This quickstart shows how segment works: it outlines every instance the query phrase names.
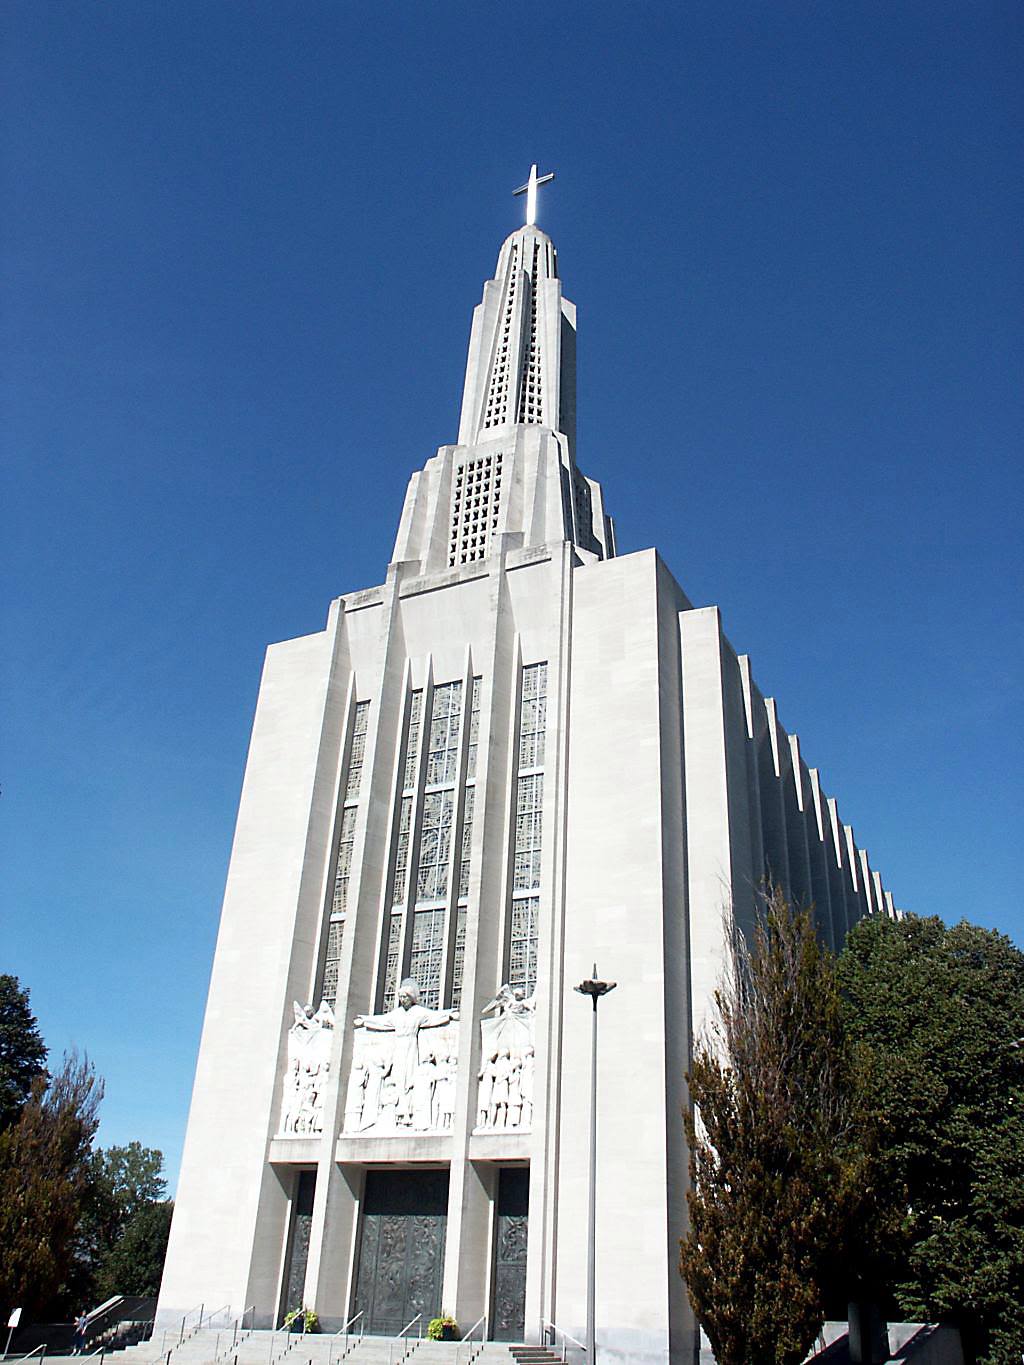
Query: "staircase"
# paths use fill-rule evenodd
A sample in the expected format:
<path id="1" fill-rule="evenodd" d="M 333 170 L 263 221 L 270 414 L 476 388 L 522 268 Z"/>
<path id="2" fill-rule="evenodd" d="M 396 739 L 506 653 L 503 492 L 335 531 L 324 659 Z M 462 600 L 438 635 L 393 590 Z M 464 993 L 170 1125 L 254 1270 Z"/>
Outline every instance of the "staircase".
<path id="1" fill-rule="evenodd" d="M 562 1356 L 546 1346 L 519 1345 L 510 1345 L 507 1349 L 515 1359 L 517 1365 L 562 1365 Z"/>
<path id="2" fill-rule="evenodd" d="M 473 1341 L 438 1342 L 417 1338 L 407 1339 L 350 1335 L 346 1346 L 345 1337 L 324 1333 L 291 1333 L 257 1330 L 233 1335 L 232 1329 L 203 1328 L 179 1343 L 177 1332 L 155 1333 L 151 1339 L 119 1353 L 118 1365 L 319 1365 L 402 1365 L 406 1359 L 410 1365 L 561 1365 L 561 1358 L 542 1348 L 511 1346 L 504 1343 Z"/>

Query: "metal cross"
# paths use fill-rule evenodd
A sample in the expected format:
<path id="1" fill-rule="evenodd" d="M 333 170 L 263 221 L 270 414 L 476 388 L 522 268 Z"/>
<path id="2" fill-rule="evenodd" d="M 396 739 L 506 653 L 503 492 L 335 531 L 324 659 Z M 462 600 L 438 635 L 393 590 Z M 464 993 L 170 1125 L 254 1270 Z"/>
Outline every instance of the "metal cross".
<path id="1" fill-rule="evenodd" d="M 514 191 L 514 195 L 527 194 L 526 215 L 526 225 L 535 225 L 536 221 L 537 193 L 538 186 L 548 183 L 554 179 L 554 173 L 548 173 L 538 178 L 536 162 L 531 167 L 529 179 L 525 184 Z"/>

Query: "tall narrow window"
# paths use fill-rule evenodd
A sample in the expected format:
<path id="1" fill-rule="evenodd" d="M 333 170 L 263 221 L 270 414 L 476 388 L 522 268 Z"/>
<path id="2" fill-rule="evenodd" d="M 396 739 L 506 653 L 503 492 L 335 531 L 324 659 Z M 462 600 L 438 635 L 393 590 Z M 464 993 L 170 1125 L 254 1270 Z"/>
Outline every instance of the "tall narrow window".
<path id="1" fill-rule="evenodd" d="M 387 924 L 384 963 L 383 1007 L 390 1010 L 395 1004 L 397 986 L 400 979 L 404 917 L 408 898 L 411 861 L 411 841 L 416 792 L 422 716 L 423 691 L 418 689 L 412 692 L 409 703 L 409 718 L 399 771 L 402 788 L 397 826 L 394 872 L 391 896 L 391 913 Z"/>
<path id="2" fill-rule="evenodd" d="M 509 984 L 531 995 L 536 987 L 541 848 L 544 786 L 543 772 L 546 723 L 547 663 L 537 663 L 523 668 L 521 694 L 513 856 L 513 894 L 509 944 Z"/>
<path id="3" fill-rule="evenodd" d="M 452 948 L 451 1006 L 460 1006 L 464 971 L 465 945 L 471 863 L 472 836 L 475 804 L 475 783 L 479 737 L 482 679 L 477 675 L 470 681 L 470 693 L 467 706 L 469 731 L 467 738 L 467 757 L 458 879 L 455 935 Z"/>
<path id="4" fill-rule="evenodd" d="M 343 804 L 340 812 L 333 892 L 328 931 L 321 998 L 333 1004 L 337 1001 L 338 977 L 354 848 L 355 830 L 365 751 L 370 702 L 363 701 L 356 704 L 349 750 L 348 764 L 343 785 Z"/>
<path id="5" fill-rule="evenodd" d="M 456 787 L 458 775 L 463 694 L 462 682 L 456 681 L 435 686 L 430 709 L 423 802 L 416 855 L 415 900 L 411 930 L 409 974 L 419 987 L 421 1003 L 432 1008 L 440 1004 L 445 938 L 445 924 L 452 870 Z"/>

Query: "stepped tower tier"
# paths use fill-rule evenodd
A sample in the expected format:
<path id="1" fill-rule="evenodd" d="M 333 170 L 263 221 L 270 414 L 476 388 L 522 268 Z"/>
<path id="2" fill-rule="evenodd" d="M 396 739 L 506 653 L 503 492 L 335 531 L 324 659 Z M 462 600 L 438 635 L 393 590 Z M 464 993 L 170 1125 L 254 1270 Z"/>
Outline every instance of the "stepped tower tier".
<path id="1" fill-rule="evenodd" d="M 481 560 L 498 551 L 570 541 L 588 558 L 608 559 L 615 554 L 613 523 L 606 513 L 600 485 L 580 472 L 575 463 L 576 309 L 563 295 L 557 272 L 557 251 L 548 235 L 529 224 L 510 235 L 501 246 L 495 276 L 484 285 L 482 302 L 474 309 L 457 446 L 445 446 L 410 480 L 392 562 L 416 562 L 419 574 L 437 572 Z"/>

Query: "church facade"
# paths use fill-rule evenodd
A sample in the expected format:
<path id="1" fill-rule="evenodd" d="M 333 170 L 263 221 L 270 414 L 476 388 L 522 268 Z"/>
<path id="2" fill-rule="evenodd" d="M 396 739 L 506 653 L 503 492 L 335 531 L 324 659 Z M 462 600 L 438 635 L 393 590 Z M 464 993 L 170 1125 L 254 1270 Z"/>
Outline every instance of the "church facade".
<path id="1" fill-rule="evenodd" d="M 684 1072 L 722 966 L 724 909 L 749 926 L 766 876 L 815 909 L 821 934 L 836 948 L 859 916 L 897 913 L 870 861 L 724 633 L 717 607 L 694 608 L 654 549 L 620 556 L 602 491 L 576 464 L 574 307 L 563 295 L 554 245 L 532 216 L 505 242 L 473 318 L 458 437 L 412 475 L 385 581 L 332 602 L 324 631 L 271 646 L 266 656 L 229 870 L 159 1310 L 165 1322 L 203 1303 L 250 1309 L 265 1327 L 302 1304 L 333 1328 L 358 1315 L 365 1330 L 393 1335 L 416 1316 L 450 1312 L 464 1330 L 484 1316 L 491 1338 L 534 1342 L 553 1326 L 580 1339 L 586 1320 L 590 1004 L 572 990 L 595 964 L 619 986 L 602 1006 L 598 1103 L 597 1340 L 620 1360 L 667 1361 L 690 1355 L 696 1332 L 676 1264 L 685 1211 Z"/>

